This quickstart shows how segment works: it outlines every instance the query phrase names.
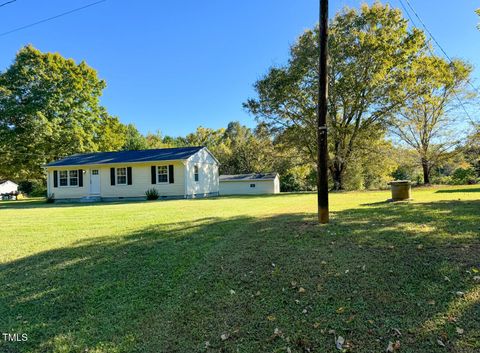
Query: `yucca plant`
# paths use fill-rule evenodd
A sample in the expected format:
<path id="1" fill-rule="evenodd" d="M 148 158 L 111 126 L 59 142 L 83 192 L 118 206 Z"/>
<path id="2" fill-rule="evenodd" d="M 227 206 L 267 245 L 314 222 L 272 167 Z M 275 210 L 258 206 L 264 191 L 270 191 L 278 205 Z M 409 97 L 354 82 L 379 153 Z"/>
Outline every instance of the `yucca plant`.
<path id="1" fill-rule="evenodd" d="M 148 189 L 145 193 L 148 201 L 149 200 L 157 200 L 159 198 L 159 194 L 157 190 L 154 188 L 150 188 L 152 189 Z"/>

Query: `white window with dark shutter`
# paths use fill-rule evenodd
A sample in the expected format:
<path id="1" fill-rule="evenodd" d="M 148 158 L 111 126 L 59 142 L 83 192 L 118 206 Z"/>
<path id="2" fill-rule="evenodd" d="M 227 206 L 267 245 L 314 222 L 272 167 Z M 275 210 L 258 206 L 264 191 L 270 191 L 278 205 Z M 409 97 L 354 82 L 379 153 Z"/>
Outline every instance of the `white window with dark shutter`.
<path id="1" fill-rule="evenodd" d="M 168 167 L 167 165 L 157 166 L 157 182 L 160 183 L 168 183 Z"/>
<path id="2" fill-rule="evenodd" d="M 80 174 L 81 170 L 61 170 L 63 171 L 58 171 L 58 185 L 61 187 L 81 187 L 81 178 L 82 176 Z"/>

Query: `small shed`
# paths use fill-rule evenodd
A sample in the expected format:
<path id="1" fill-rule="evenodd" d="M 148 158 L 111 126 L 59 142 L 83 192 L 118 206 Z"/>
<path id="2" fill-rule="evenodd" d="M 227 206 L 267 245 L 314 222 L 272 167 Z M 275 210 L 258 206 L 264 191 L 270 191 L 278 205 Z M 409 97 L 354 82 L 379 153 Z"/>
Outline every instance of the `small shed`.
<path id="1" fill-rule="evenodd" d="M 275 194 L 280 193 L 280 182 L 278 173 L 254 173 L 250 174 L 228 175 L 220 175 L 219 185 L 220 189 L 220 195 L 232 195 L 255 194 Z"/>
<path id="2" fill-rule="evenodd" d="M 18 192 L 18 185 L 15 183 L 9 180 L 0 180 L 0 195 L 5 194 L 13 194 Z"/>

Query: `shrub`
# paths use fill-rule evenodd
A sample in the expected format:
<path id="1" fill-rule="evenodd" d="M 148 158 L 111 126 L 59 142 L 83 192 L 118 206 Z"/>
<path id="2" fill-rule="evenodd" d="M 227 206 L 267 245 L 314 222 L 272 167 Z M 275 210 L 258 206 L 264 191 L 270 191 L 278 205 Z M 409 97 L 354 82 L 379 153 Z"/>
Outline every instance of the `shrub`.
<path id="1" fill-rule="evenodd" d="M 46 203 L 54 203 L 55 201 L 55 197 L 54 193 L 52 193 L 48 195 L 46 201 Z"/>
<path id="2" fill-rule="evenodd" d="M 32 181 L 28 180 L 24 180 L 19 182 L 19 191 L 20 191 L 32 197 L 43 197 L 47 196 L 47 192 L 46 185 L 44 181 L 34 180 Z"/>
<path id="3" fill-rule="evenodd" d="M 150 188 L 152 189 L 148 189 L 145 193 L 148 201 L 149 200 L 157 200 L 159 198 L 159 194 L 157 190 L 154 188 Z"/>
<path id="4" fill-rule="evenodd" d="M 477 183 L 475 170 L 472 168 L 458 168 L 452 173 L 454 174 L 450 177 L 452 178 L 452 183 L 456 185 L 474 184 Z"/>

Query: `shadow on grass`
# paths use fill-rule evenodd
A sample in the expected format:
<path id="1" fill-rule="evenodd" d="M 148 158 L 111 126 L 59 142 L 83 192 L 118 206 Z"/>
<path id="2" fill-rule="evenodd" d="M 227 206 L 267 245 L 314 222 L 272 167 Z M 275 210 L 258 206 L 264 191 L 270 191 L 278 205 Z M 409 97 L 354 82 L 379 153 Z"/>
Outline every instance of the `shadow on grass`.
<path id="1" fill-rule="evenodd" d="M 436 193 L 480 193 L 480 187 L 476 188 L 472 188 L 456 189 L 445 189 L 436 191 Z"/>
<path id="2" fill-rule="evenodd" d="M 479 298 L 472 294 L 478 289 L 468 271 L 478 266 L 480 201 L 463 202 L 458 201 L 424 204 L 383 204 L 338 212 L 329 226 L 317 226 L 314 215 L 292 214 L 262 218 L 242 217 L 229 219 L 205 218 L 193 222 L 164 224 L 139 230 L 127 236 L 98 238 L 77 243 L 74 247 L 54 249 L 0 265 L 0 332 L 28 333 L 28 342 L 14 343 L 0 342 L 0 352 L 85 352 L 87 348 L 91 352 L 243 352 L 285 351 L 288 346 L 294 352 L 335 352 L 331 330 L 344 337 L 356 352 L 385 351 L 389 340 L 401 339 L 403 352 L 445 352 L 436 341 L 440 338 L 451 351 L 470 352 L 480 349 Z M 465 335 L 460 336 L 454 332 L 457 326 L 465 328 Z M 402 332 L 402 338 L 395 337 L 394 327 Z M 464 298 L 459 298 L 458 291 L 466 293 Z"/>

